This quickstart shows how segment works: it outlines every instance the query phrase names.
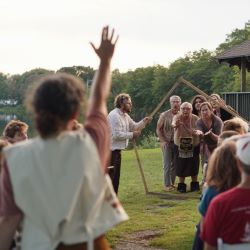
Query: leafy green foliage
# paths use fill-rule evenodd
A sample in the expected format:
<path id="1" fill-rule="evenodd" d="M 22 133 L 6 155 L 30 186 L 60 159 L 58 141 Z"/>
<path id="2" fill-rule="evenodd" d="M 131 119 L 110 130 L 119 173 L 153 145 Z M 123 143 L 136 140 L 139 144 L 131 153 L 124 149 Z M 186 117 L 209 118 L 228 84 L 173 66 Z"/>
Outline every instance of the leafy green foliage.
<path id="1" fill-rule="evenodd" d="M 245 23 L 245 27 L 242 29 L 238 29 L 238 28 L 234 30 L 229 34 L 227 34 L 226 39 L 224 43 L 220 44 L 216 50 L 217 54 L 219 54 L 233 47 L 234 46 L 239 44 L 245 41 L 250 39 L 250 19 L 249 21 Z"/>

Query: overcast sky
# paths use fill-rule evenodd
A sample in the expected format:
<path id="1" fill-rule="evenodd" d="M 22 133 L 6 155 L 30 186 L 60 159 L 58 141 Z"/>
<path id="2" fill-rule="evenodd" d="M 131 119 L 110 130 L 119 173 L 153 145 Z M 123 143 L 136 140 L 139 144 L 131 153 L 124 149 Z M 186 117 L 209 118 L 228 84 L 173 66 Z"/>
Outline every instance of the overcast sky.
<path id="1" fill-rule="evenodd" d="M 98 61 L 90 46 L 89 41 L 99 44 L 100 29 L 107 24 L 115 28 L 120 37 L 113 62 L 113 69 L 117 68 L 122 71 L 159 64 L 167 66 L 175 60 L 189 52 L 202 49 L 215 50 L 217 46 L 225 40 L 226 35 L 236 28 L 243 28 L 245 23 L 250 19 L 250 0 L 123 0 L 45 0 L 41 1 L 33 0 L 0 0 L 0 72 L 13 74 L 27 71 L 38 67 L 55 70 L 65 66 L 79 65 L 97 67 Z"/>

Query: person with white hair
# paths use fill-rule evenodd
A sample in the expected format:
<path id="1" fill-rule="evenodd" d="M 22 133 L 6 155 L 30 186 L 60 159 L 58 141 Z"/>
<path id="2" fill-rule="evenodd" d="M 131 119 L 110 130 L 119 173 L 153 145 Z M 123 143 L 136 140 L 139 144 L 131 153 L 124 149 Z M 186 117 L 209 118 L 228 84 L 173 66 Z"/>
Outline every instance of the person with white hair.
<path id="1" fill-rule="evenodd" d="M 239 185 L 215 197 L 210 204 L 203 224 L 201 237 L 205 243 L 205 250 L 213 250 L 217 249 L 217 239 L 221 238 L 225 243 L 229 244 L 250 243 L 250 168 L 250 136 L 248 133 L 237 140 L 236 145 L 237 166 L 241 175 L 241 181 Z"/>
<path id="2" fill-rule="evenodd" d="M 161 146 L 163 159 L 164 181 L 164 189 L 165 191 L 169 191 L 175 189 L 175 185 L 174 187 L 176 177 L 174 161 L 174 130 L 172 126 L 171 126 L 173 118 L 179 112 L 181 103 L 181 98 L 178 96 L 174 95 L 170 97 L 170 109 L 160 114 L 159 121 L 158 119 L 156 132 L 159 138 Z"/>
<path id="3" fill-rule="evenodd" d="M 199 160 L 200 148 L 200 135 L 203 133 L 198 129 L 196 124 L 199 117 L 193 114 L 192 113 L 192 104 L 188 102 L 183 102 L 180 107 L 180 113 L 174 116 L 173 120 L 172 125 L 174 129 L 174 162 L 176 166 L 176 174 L 179 178 L 179 181 L 177 189 L 180 192 L 185 193 L 186 189 L 185 178 L 191 176 L 192 181 L 190 185 L 190 191 L 199 191 L 199 186 L 198 177 L 200 158 Z"/>

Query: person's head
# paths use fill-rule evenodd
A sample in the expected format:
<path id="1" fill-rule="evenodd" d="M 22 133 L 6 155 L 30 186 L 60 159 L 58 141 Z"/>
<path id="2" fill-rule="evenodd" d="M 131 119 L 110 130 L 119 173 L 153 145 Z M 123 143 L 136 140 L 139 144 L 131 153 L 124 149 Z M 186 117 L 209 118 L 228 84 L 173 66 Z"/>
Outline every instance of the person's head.
<path id="1" fill-rule="evenodd" d="M 28 138 L 27 133 L 29 127 L 26 123 L 19 120 L 11 120 L 5 127 L 3 132 L 3 136 L 9 141 L 7 142 L 13 143 L 25 140 Z"/>
<path id="2" fill-rule="evenodd" d="M 240 134 L 246 134 L 248 131 L 248 125 L 245 121 L 238 117 L 235 117 L 229 120 L 225 121 L 224 120 L 224 125 L 222 131 L 234 130 L 235 131 L 239 133 Z"/>
<path id="3" fill-rule="evenodd" d="M 209 96 L 211 97 L 210 102 L 213 108 L 216 109 L 220 107 L 220 103 L 221 105 L 223 101 L 220 96 L 220 95 L 214 93 Z"/>
<path id="4" fill-rule="evenodd" d="M 192 104 L 188 102 L 185 102 L 181 104 L 180 108 L 180 112 L 183 117 L 189 117 L 192 113 Z"/>
<path id="5" fill-rule="evenodd" d="M 236 155 L 237 154 L 239 169 L 243 171 L 247 176 L 250 176 L 250 135 L 246 136 L 244 136 L 244 137 L 237 140 L 236 145 L 237 151 Z"/>
<path id="6" fill-rule="evenodd" d="M 208 102 L 203 102 L 202 104 L 201 102 L 200 109 L 200 114 L 202 119 L 207 119 L 212 117 L 213 115 L 213 110 L 211 104 Z"/>
<path id="7" fill-rule="evenodd" d="M 132 109 L 132 103 L 131 98 L 128 94 L 124 93 L 122 93 L 118 95 L 115 98 L 114 105 L 115 107 L 120 109 L 122 112 L 126 113 L 130 113 Z"/>
<path id="8" fill-rule="evenodd" d="M 240 180 L 240 174 L 237 167 L 236 150 L 236 145 L 234 141 L 225 141 L 222 145 L 216 148 L 212 154 L 209 159 L 208 166 L 207 175 L 206 179 L 208 186 L 214 186 L 218 192 L 222 192 L 227 190 L 239 184 Z"/>
<path id="9" fill-rule="evenodd" d="M 192 103 L 193 113 L 194 114 L 198 116 L 199 114 L 200 108 L 200 104 L 207 101 L 205 97 L 201 95 L 197 95 L 195 96 L 194 96 L 191 102 Z"/>
<path id="10" fill-rule="evenodd" d="M 170 97 L 170 103 L 171 109 L 175 112 L 179 111 L 180 109 L 181 102 L 181 98 L 178 96 L 176 95 L 174 95 Z"/>
<path id="11" fill-rule="evenodd" d="M 61 74 L 56 74 L 43 78 L 39 84 L 33 89 L 33 93 L 29 96 L 27 96 L 26 102 L 28 109 L 33 112 L 35 121 L 35 125 L 39 133 L 42 138 L 46 138 L 58 135 L 61 132 L 68 129 L 68 124 L 77 117 L 84 99 L 84 86 L 83 82 L 76 78 L 68 74 L 60 73 Z"/>
<path id="12" fill-rule="evenodd" d="M 219 135 L 217 145 L 220 146 L 223 142 L 224 140 L 228 139 L 233 136 L 239 135 L 239 133 L 235 131 L 231 130 L 227 130 L 229 131 L 224 131 Z"/>

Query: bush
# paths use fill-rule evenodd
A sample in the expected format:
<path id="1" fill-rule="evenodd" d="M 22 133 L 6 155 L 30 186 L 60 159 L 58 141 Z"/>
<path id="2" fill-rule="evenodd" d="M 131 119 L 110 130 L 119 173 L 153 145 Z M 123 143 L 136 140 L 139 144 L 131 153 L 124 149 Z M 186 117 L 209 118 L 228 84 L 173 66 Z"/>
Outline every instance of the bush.
<path id="1" fill-rule="evenodd" d="M 160 146 L 158 138 L 154 135 L 150 135 L 148 136 L 143 138 L 140 143 L 139 148 L 145 149 L 149 149 L 158 148 Z"/>

